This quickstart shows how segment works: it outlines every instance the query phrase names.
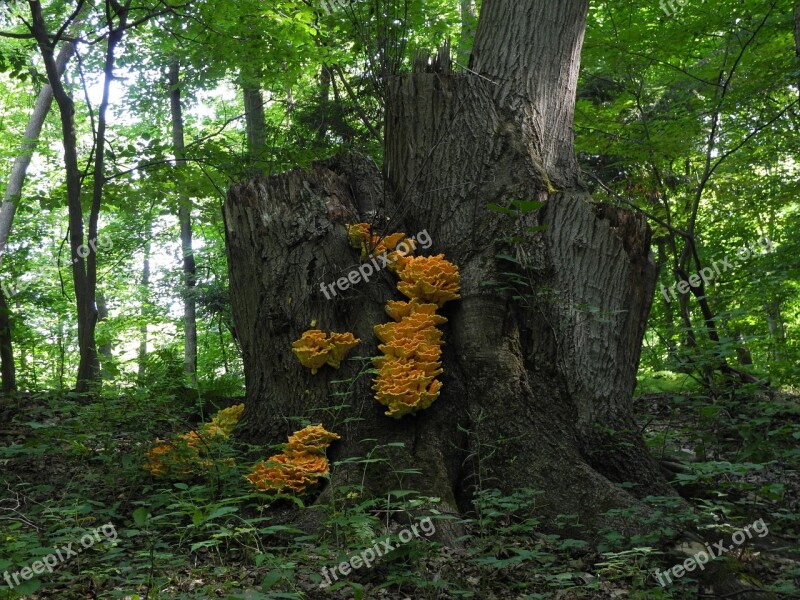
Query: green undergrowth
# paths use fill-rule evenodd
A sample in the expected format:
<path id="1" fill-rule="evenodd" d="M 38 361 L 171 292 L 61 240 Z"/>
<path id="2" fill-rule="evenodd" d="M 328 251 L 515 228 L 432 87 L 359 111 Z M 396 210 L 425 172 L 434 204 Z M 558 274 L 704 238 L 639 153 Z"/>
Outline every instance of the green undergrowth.
<path id="1" fill-rule="evenodd" d="M 339 485 L 334 463 L 328 492 L 318 500 L 255 493 L 244 478 L 247 460 L 236 466 L 221 461 L 202 479 L 167 481 L 153 479 L 142 469 L 143 455 L 151 441 L 189 430 L 194 422 L 189 409 L 183 414 L 169 413 L 170 397 L 107 397 L 91 405 L 65 395 L 43 395 L 26 398 L 25 420 L 14 419 L 0 436 L 0 575 L 18 572 L 71 543 L 75 547 L 87 532 L 111 523 L 114 531 L 53 568 L 11 589 L 0 581 L 1 598 L 335 598 L 479 598 L 697 598 L 699 581 L 688 574 L 662 589 L 652 573 L 672 566 L 675 559 L 662 553 L 663 541 L 674 535 L 676 527 L 694 527 L 712 540 L 761 518 L 769 527 L 769 536 L 752 539 L 725 558 L 741 576 L 786 595 L 798 594 L 797 439 L 797 401 L 788 396 L 771 397 L 739 393 L 712 401 L 696 395 L 638 399 L 647 440 L 656 457 L 682 458 L 686 469 L 674 477 L 695 507 L 687 512 L 675 498 L 647 498 L 652 507 L 648 535 L 628 538 L 613 530 L 567 535 L 581 526 L 572 515 L 562 515 L 563 531 L 542 528 L 540 491 L 525 488 L 506 496 L 492 488 L 476 489 L 470 515 L 454 515 L 439 509 L 439 502 L 412 489 L 397 489 L 383 498 L 365 498 L 358 487 Z M 371 563 L 331 580 L 330 570 L 386 541 L 394 547 Z M 272 452 L 233 444 L 219 448 L 219 459 Z M 368 470 L 393 468 L 376 454 L 346 459 Z M 424 521 L 437 531 L 457 532 L 455 541 L 445 545 L 437 533 L 428 535 L 418 527 Z M 405 540 L 415 523 L 419 532 Z"/>

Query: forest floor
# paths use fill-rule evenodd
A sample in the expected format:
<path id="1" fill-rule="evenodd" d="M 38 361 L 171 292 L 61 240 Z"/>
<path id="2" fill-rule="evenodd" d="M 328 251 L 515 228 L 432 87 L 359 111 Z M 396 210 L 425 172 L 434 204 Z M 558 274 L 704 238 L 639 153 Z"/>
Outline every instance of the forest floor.
<path id="1" fill-rule="evenodd" d="M 675 498 L 648 498 L 663 519 L 653 523 L 651 535 L 625 539 L 614 531 L 591 532 L 592 542 L 540 531 L 535 490 L 520 490 L 506 497 L 491 489 L 476 490 L 474 513 L 466 517 L 438 514 L 417 523 L 415 532 L 385 521 L 385 500 L 360 498 L 354 490 L 335 490 L 329 502 L 306 507 L 297 499 L 266 500 L 263 494 L 251 491 L 238 468 L 214 468 L 207 478 L 173 482 L 155 479 L 142 469 L 144 454 L 154 440 L 190 426 L 153 416 L 169 413 L 169 398 L 122 395 L 87 405 L 66 394 L 28 395 L 0 404 L 0 598 L 109 598 L 376 599 L 694 598 L 709 597 L 691 572 L 662 587 L 653 574 L 673 567 L 675 560 L 659 550 L 678 519 L 715 539 L 760 522 L 757 532 L 722 558 L 746 581 L 777 593 L 776 597 L 800 597 L 800 395 L 740 390 L 716 397 L 668 392 L 645 394 L 636 399 L 641 424 L 652 453 L 675 471 L 674 484 L 692 503 L 693 511 L 676 512 Z M 467 534 L 458 548 L 441 545 L 432 533 L 438 520 L 459 518 Z M 390 508 L 400 512 L 426 502 L 412 490 L 398 490 Z M 291 524 L 301 511 L 313 511 L 321 527 L 312 532 Z M 229 458 L 246 449 L 231 446 L 226 449 Z M 335 464 L 329 485 L 335 486 Z"/>

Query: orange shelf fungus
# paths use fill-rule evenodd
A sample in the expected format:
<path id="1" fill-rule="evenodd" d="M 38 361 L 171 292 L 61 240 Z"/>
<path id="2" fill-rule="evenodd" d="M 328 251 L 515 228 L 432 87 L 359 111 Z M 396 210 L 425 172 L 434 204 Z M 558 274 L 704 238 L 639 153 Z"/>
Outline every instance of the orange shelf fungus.
<path id="1" fill-rule="evenodd" d="M 290 436 L 288 443 L 282 453 L 271 456 L 267 461 L 257 463 L 245 478 L 258 490 L 282 493 L 294 492 L 299 494 L 307 491 L 317 483 L 320 478 L 329 475 L 329 464 L 325 454 L 328 446 L 334 441 L 340 439 L 339 435 L 325 430 L 321 425 L 307 427 Z"/>
<path id="2" fill-rule="evenodd" d="M 210 423 L 206 424 L 206 429 L 209 433 L 213 430 L 219 430 L 223 435 L 228 436 L 231 434 L 241 418 L 245 405 L 242 403 L 220 410 L 212 419 Z"/>
<path id="3" fill-rule="evenodd" d="M 366 257 L 369 244 L 372 238 L 370 225 L 366 223 L 358 223 L 360 224 L 346 225 L 348 233 L 348 238 L 350 245 L 354 248 L 362 251 L 362 257 Z"/>
<path id="4" fill-rule="evenodd" d="M 287 452 L 296 452 L 300 453 L 307 452 L 320 454 L 324 454 L 327 448 L 333 441 L 341 439 L 339 435 L 326 430 L 320 425 L 309 426 L 295 433 L 288 438 L 288 443 L 285 450 Z"/>
<path id="5" fill-rule="evenodd" d="M 271 457 L 264 463 L 260 463 L 254 466 L 250 474 L 246 476 L 253 486 L 262 491 L 273 491 L 279 493 L 286 493 L 290 492 L 303 493 L 316 484 L 320 477 L 328 475 L 329 471 L 327 457 L 308 454 L 288 456 L 284 454 L 279 454 Z"/>
<path id="6" fill-rule="evenodd" d="M 439 396 L 442 384 L 435 378 L 442 373 L 441 361 L 442 332 L 436 328 L 448 320 L 435 312 L 447 302 L 460 298 L 460 274 L 457 266 L 444 259 L 444 255 L 415 257 L 410 254 L 415 248 L 414 240 L 405 239 L 405 234 L 397 233 L 380 238 L 372 233 L 368 223 L 348 225 L 348 237 L 352 246 L 361 250 L 363 259 L 370 254 L 386 253 L 386 267 L 399 276 L 398 290 L 410 301 L 389 301 L 385 310 L 394 322 L 374 326 L 374 332 L 382 343 L 378 347 L 383 355 L 372 360 L 378 371 L 373 387 L 377 401 L 388 408 L 385 415 L 397 418 L 428 408 Z"/>
<path id="7" fill-rule="evenodd" d="M 447 321 L 444 317 L 434 314 L 430 308 L 435 306 L 411 302 L 391 302 L 386 311 L 399 321 L 374 326 L 375 334 L 383 343 L 378 346 L 383 355 L 372 360 L 379 372 L 372 389 L 376 392 L 376 399 L 389 409 L 385 414 L 396 419 L 429 407 L 438 397 L 441 383 L 434 378 L 443 372 L 439 360 L 441 355 L 442 333 L 436 326 Z"/>
<path id="8" fill-rule="evenodd" d="M 359 339 L 355 338 L 352 333 L 332 333 L 328 336 L 320 330 L 307 330 L 301 337 L 292 344 L 293 352 L 304 366 L 311 369 L 312 374 L 316 374 L 319 369 L 326 364 L 338 369 L 347 352 L 360 343 Z"/>
<path id="9" fill-rule="evenodd" d="M 411 257 L 409 253 L 398 250 L 387 253 L 387 269 L 395 274 L 398 274 L 405 269 Z"/>
<path id="10" fill-rule="evenodd" d="M 442 254 L 431 257 L 411 257 L 407 260 L 404 268 L 398 274 L 401 280 L 397 287 L 399 291 L 409 298 L 435 304 L 440 307 L 447 302 L 451 300 L 459 299 L 460 283 L 460 275 L 457 267 L 452 263 L 444 259 Z"/>
<path id="11" fill-rule="evenodd" d="M 409 301 L 389 301 L 385 308 L 388 315 L 394 320 L 399 322 L 401 319 L 414 313 L 418 313 L 430 315 L 434 315 L 438 307 L 438 305 L 422 303 L 415 299 Z"/>
<path id="12" fill-rule="evenodd" d="M 371 233 L 371 227 L 366 222 L 352 225 L 347 225 L 349 241 L 352 247 L 360 250 L 362 260 L 366 260 L 370 256 L 376 256 L 386 253 L 388 261 L 388 268 L 393 271 L 403 263 L 407 254 L 394 249 L 403 242 L 409 242 L 404 233 L 395 233 L 383 236 Z M 405 247 L 413 249 L 414 243 L 407 243 Z"/>
<path id="13" fill-rule="evenodd" d="M 372 389 L 376 392 L 376 400 L 388 408 L 386 415 L 397 418 L 428 408 L 438 397 L 442 383 L 434 378 L 443 372 L 438 363 L 425 363 L 415 360 L 393 359 L 382 357 L 379 374 Z"/>
<path id="14" fill-rule="evenodd" d="M 165 477 L 171 469 L 174 459 L 175 447 L 170 443 L 159 443 L 146 453 L 149 463 L 144 466 L 154 477 Z M 156 440 L 158 443 L 162 440 Z"/>
<path id="15" fill-rule="evenodd" d="M 215 462 L 202 457 L 211 449 L 211 444 L 223 441 L 232 433 L 238 422 L 244 409 L 244 404 L 240 404 L 219 411 L 211 421 L 205 424 L 197 431 L 192 431 L 176 436 L 173 442 L 162 442 L 157 439 L 158 444 L 146 453 L 148 461 L 143 467 L 156 477 L 171 476 L 177 478 L 185 478 L 194 474 L 203 473 L 213 466 Z M 230 465 L 229 461 L 222 462 Z"/>

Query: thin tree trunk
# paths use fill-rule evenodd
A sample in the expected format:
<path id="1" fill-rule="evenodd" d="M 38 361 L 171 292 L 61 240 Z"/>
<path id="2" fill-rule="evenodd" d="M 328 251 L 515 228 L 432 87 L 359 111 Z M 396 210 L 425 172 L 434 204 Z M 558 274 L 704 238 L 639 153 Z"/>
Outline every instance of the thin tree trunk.
<path id="1" fill-rule="evenodd" d="M 144 378 L 147 354 L 148 338 L 148 321 L 150 317 L 150 311 L 149 307 L 150 299 L 150 282 L 151 270 L 150 261 L 152 229 L 152 221 L 148 215 L 145 231 L 144 257 L 141 281 L 141 304 L 140 313 L 142 321 L 140 328 L 140 340 L 138 354 L 138 381 L 142 382 Z"/>
<path id="2" fill-rule="evenodd" d="M 25 346 L 21 346 L 19 354 L 20 366 L 20 373 L 24 381 L 27 381 L 28 357 L 27 351 Z M 14 307 L 17 312 L 20 310 L 20 302 L 18 297 L 14 302 Z M 34 353 L 32 349 L 31 353 L 32 355 L 31 361 L 35 363 L 33 356 Z M 34 382 L 34 385 L 31 387 L 36 387 Z"/>
<path id="3" fill-rule="evenodd" d="M 57 341 L 59 352 L 59 359 L 57 365 L 58 370 L 56 375 L 59 383 L 59 391 L 63 390 L 65 386 L 64 383 L 66 359 L 66 347 L 64 331 L 65 328 L 64 324 L 60 324 L 57 336 Z"/>
<path id="4" fill-rule="evenodd" d="M 320 115 L 321 121 L 317 129 L 315 137 L 316 143 L 320 145 L 324 144 L 329 130 L 328 117 L 330 110 L 331 71 L 327 64 L 323 64 L 320 69 L 319 79 L 318 77 Z"/>
<path id="5" fill-rule="evenodd" d="M 76 388 L 80 392 L 85 391 L 96 370 L 97 365 L 94 337 L 94 328 L 96 321 L 96 313 L 93 295 L 89 291 L 86 263 L 83 252 L 84 236 L 83 210 L 81 200 L 81 183 L 78 162 L 73 100 L 61 81 L 43 16 L 41 4 L 38 0 L 32 0 L 29 4 L 32 15 L 32 32 L 38 44 L 53 93 L 60 112 L 66 183 L 69 226 L 69 235 L 72 263 L 72 271 L 76 297 L 80 363 Z"/>
<path id="6" fill-rule="evenodd" d="M 81 201 L 81 176 L 78 166 L 77 143 L 75 131 L 74 102 L 61 81 L 39 0 L 31 0 L 29 4 L 32 15 L 32 30 L 44 62 L 49 83 L 60 112 L 65 165 L 73 280 L 75 289 L 78 321 L 78 340 L 80 359 L 75 390 L 80 393 L 87 392 L 100 373 L 95 338 L 95 331 L 97 320 L 96 295 L 97 271 L 97 244 L 98 222 L 104 183 L 104 164 L 106 117 L 111 82 L 113 78 L 115 50 L 124 33 L 129 3 L 122 5 L 106 0 L 106 13 L 118 17 L 117 26 L 110 22 L 104 63 L 103 96 L 98 113 L 98 125 L 94 171 L 94 179 L 87 235 L 84 240 L 83 211 Z M 72 18 L 79 14 L 84 3 L 79 3 L 79 9 Z"/>
<path id="7" fill-rule="evenodd" d="M 104 378 L 110 378 L 110 370 L 113 359 L 112 345 L 109 341 L 100 345 L 98 349 L 99 355 L 103 364 L 101 364 L 101 373 Z M 98 292 L 96 297 L 96 301 L 98 316 L 98 323 L 108 319 L 108 311 L 104 293 Z"/>
<path id="8" fill-rule="evenodd" d="M 675 342 L 676 336 L 674 313 L 672 302 L 662 292 L 656 296 L 663 301 L 665 320 L 665 329 L 666 333 L 665 340 L 669 358 L 677 364 L 678 359 Z M 668 258 L 666 246 L 668 241 L 664 238 L 659 238 L 657 243 L 658 247 L 658 255 L 657 270 L 661 275 L 661 271 L 668 262 Z M 669 296 L 669 290 L 666 295 Z"/>
<path id="9" fill-rule="evenodd" d="M 779 300 L 773 300 L 765 305 L 765 309 L 770 336 L 772 351 L 772 359 L 776 362 L 780 361 L 782 357 L 782 351 L 785 346 L 785 329 L 781 311 L 781 305 Z"/>
<path id="10" fill-rule="evenodd" d="M 248 157 L 251 162 L 256 162 L 263 154 L 266 143 L 266 128 L 264 102 L 264 97 L 261 89 L 256 83 L 250 82 L 243 87 L 243 93 L 245 112 L 246 129 L 248 146 Z"/>
<path id="11" fill-rule="evenodd" d="M 794 6 L 794 36 L 796 48 L 796 56 L 800 59 L 800 2 L 796 2 Z"/>
<path id="12" fill-rule="evenodd" d="M 469 62 L 470 52 L 475 34 L 476 12 L 474 0 L 459 0 L 461 25 L 461 29 L 457 53 L 457 62 L 463 65 Z"/>
<path id="13" fill-rule="evenodd" d="M 45 84 L 40 91 L 25 130 L 24 136 L 10 174 L 6 189 L 3 203 L 0 207 L 0 260 L 4 253 L 11 231 L 15 214 L 21 195 L 28 168 L 37 144 L 44 123 L 52 105 L 53 95 L 53 90 L 50 84 Z M 68 40 L 62 46 L 55 60 L 55 68 L 59 78 L 63 75 L 68 62 L 75 52 L 75 44 Z"/>
<path id="14" fill-rule="evenodd" d="M 736 351 L 738 364 L 745 366 L 749 366 L 753 364 L 752 355 L 740 331 L 734 331 L 734 338 L 737 344 L 735 351 Z"/>
<path id="15" fill-rule="evenodd" d="M 178 216 L 180 225 L 184 278 L 184 327 L 185 347 L 184 360 L 185 372 L 192 382 L 196 382 L 197 356 L 196 305 L 194 291 L 196 284 L 196 268 L 192 246 L 191 199 L 181 192 L 178 201 Z M 180 66 L 176 57 L 170 61 L 169 69 L 170 99 L 173 145 L 173 150 L 176 161 L 176 169 L 182 169 L 185 163 L 183 117 L 180 96 Z"/>
<path id="16" fill-rule="evenodd" d="M 2 375 L 2 390 L 5 394 L 16 390 L 16 375 L 13 352 L 12 335 L 10 312 L 3 289 L 0 287 L 0 371 Z"/>
<path id="17" fill-rule="evenodd" d="M 103 93 L 98 112 L 98 124 L 96 137 L 92 201 L 89 217 L 88 236 L 88 250 L 86 266 L 86 299 L 89 322 L 85 326 L 88 331 L 87 336 L 90 342 L 85 349 L 82 349 L 78 377 L 77 391 L 86 391 L 90 383 L 98 378 L 99 372 L 99 362 L 95 348 L 95 327 L 99 317 L 96 302 L 97 276 L 97 254 L 98 224 L 105 183 L 105 157 L 107 118 L 111 83 L 114 77 L 115 59 L 115 51 L 123 36 L 127 22 L 128 6 L 131 3 L 127 2 L 123 5 L 113 3 L 118 22 L 116 27 L 109 23 L 110 29 L 107 40 L 103 79 Z M 110 3 L 106 0 L 107 14 L 111 15 Z"/>

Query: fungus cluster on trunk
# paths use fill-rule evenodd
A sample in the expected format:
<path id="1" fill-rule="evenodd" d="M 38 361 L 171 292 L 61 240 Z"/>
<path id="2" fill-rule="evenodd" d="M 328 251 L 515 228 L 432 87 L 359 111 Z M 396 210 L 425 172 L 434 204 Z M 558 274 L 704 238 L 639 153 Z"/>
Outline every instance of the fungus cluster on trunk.
<path id="1" fill-rule="evenodd" d="M 362 223 L 347 227 L 351 245 L 362 250 L 362 259 L 386 253 L 389 267 L 401 279 L 396 288 L 410 301 L 390 301 L 385 309 L 394 322 L 374 326 L 374 332 L 381 342 L 378 349 L 384 354 L 372 360 L 379 371 L 373 386 L 376 400 L 388 408 L 385 415 L 396 418 L 428 408 L 438 397 L 442 384 L 436 377 L 442 373 L 441 362 L 442 333 L 436 326 L 447 322 L 446 318 L 435 313 L 445 302 L 460 298 L 460 276 L 457 266 L 444 259 L 443 255 L 414 257 L 402 251 L 394 249 L 405 244 L 405 248 L 414 248 L 414 242 L 405 240 L 405 233 L 397 233 L 382 237 L 371 233 L 368 224 Z"/>
<path id="2" fill-rule="evenodd" d="M 351 245 L 360 250 L 362 261 L 385 254 L 387 268 L 399 277 L 397 288 L 409 300 L 387 302 L 386 311 L 393 321 L 373 327 L 382 355 L 372 359 L 378 371 L 373 387 L 377 401 L 388 408 L 385 415 L 396 418 L 428 408 L 439 396 L 442 384 L 437 378 L 443 371 L 441 365 L 442 332 L 436 327 L 448 321 L 436 311 L 447 302 L 459 298 L 460 275 L 457 267 L 439 255 L 428 257 L 410 255 L 416 245 L 402 233 L 380 236 L 372 233 L 369 224 L 348 225 L 348 235 Z M 311 425 L 291 435 L 283 451 L 255 464 L 245 478 L 258 490 L 279 493 L 305 493 L 315 486 L 321 478 L 329 475 L 329 464 L 326 454 L 327 447 L 341 436 L 324 429 L 323 425 Z M 148 453 L 149 464 L 145 466 L 153 475 L 185 477 L 208 469 L 214 463 L 201 455 L 210 441 L 223 441 L 234 429 L 244 408 L 242 404 L 221 411 L 199 431 L 178 436 L 174 442 L 159 444 Z M 292 351 L 301 363 L 315 374 L 325 365 L 338 369 L 348 352 L 360 342 L 352 333 L 329 333 L 315 329 L 306 331 L 292 345 Z"/>
<path id="3" fill-rule="evenodd" d="M 334 368 L 338 369 L 347 352 L 360 343 L 360 340 L 355 338 L 352 333 L 331 333 L 328 337 L 322 330 L 308 330 L 302 334 L 301 338 L 294 342 L 292 350 L 303 365 L 311 369 L 312 374 L 316 374 L 319 369 L 326 364 Z"/>

